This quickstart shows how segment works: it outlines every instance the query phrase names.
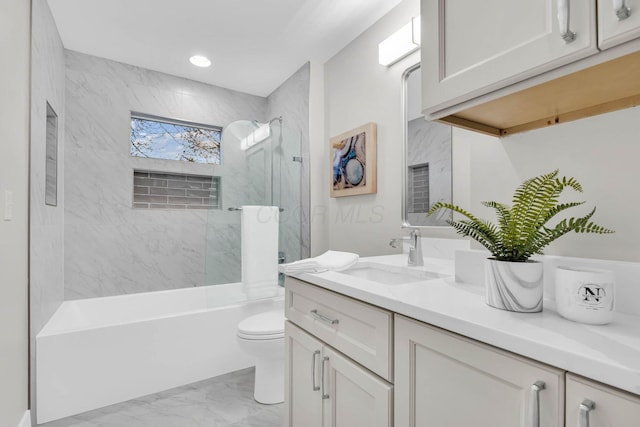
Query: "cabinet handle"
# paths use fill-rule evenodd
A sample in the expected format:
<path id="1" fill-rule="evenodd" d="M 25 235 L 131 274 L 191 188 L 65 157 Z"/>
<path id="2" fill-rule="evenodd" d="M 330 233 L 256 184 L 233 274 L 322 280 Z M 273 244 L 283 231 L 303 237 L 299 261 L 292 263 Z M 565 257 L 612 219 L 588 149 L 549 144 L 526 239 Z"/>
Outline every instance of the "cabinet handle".
<path id="1" fill-rule="evenodd" d="M 618 20 L 623 20 L 627 18 L 631 15 L 631 8 L 627 7 L 626 4 L 626 0 L 613 0 L 613 9 L 615 13 L 618 18 Z"/>
<path id="2" fill-rule="evenodd" d="M 574 41 L 576 37 L 576 33 L 570 30 L 570 0 L 557 0 L 557 7 L 558 11 L 557 15 L 559 24 L 560 34 L 563 40 L 567 43 Z"/>
<path id="3" fill-rule="evenodd" d="M 327 399 L 330 397 L 328 393 L 325 393 L 325 362 L 329 362 L 329 358 L 330 357 L 326 356 L 322 359 L 321 376 L 321 383 L 322 389 L 321 393 L 322 395 L 322 399 Z"/>
<path id="4" fill-rule="evenodd" d="M 317 366 L 316 360 L 316 356 L 320 356 L 320 350 L 315 350 L 312 356 L 312 387 L 313 391 L 317 391 L 321 389 L 320 388 L 316 383 L 316 364 Z"/>
<path id="5" fill-rule="evenodd" d="M 595 408 L 595 403 L 589 399 L 585 399 L 579 406 L 579 414 L 578 427 L 589 427 L 590 423 L 589 418 L 589 412 Z"/>
<path id="6" fill-rule="evenodd" d="M 531 385 L 530 405 L 531 411 L 531 427 L 540 427 L 540 401 L 539 397 L 540 391 L 545 389 L 547 387 L 543 381 L 537 381 Z"/>
<path id="7" fill-rule="evenodd" d="M 339 323 L 339 319 L 332 319 L 319 313 L 317 309 L 314 309 L 310 311 L 311 315 L 316 319 L 322 321 L 331 325 L 335 325 Z"/>

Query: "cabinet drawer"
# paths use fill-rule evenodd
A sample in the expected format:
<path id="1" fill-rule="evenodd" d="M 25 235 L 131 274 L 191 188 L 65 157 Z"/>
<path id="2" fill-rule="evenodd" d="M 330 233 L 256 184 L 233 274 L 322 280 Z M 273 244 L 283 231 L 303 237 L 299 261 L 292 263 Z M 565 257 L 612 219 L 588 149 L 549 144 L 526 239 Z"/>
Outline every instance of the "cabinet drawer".
<path id="1" fill-rule="evenodd" d="M 299 326 L 385 379 L 392 382 L 393 372 L 392 342 L 393 318 L 392 313 L 301 281 L 291 277 L 286 277 L 286 291 L 285 314 L 287 319 Z"/>
<path id="2" fill-rule="evenodd" d="M 566 376 L 566 426 L 576 426 L 607 427 L 611 426 L 620 427 L 637 427 L 640 423 L 640 397 L 569 373 Z M 584 414 L 586 408 L 581 408 L 586 400 L 593 402 L 593 408 Z M 583 417 L 581 425 L 579 422 Z"/>

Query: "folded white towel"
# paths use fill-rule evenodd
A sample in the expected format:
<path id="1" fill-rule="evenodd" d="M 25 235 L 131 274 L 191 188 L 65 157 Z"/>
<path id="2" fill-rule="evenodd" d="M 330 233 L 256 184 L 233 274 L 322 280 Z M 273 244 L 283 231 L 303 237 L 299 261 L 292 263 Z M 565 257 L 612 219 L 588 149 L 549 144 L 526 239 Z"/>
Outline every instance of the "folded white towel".
<path id="1" fill-rule="evenodd" d="M 354 265 L 360 257 L 354 253 L 335 251 L 327 251 L 321 255 L 311 258 L 301 260 L 286 264 L 279 265 L 279 271 L 286 274 L 296 274 L 308 272 L 313 273 L 317 273 L 327 271 L 340 271 L 348 268 Z"/>

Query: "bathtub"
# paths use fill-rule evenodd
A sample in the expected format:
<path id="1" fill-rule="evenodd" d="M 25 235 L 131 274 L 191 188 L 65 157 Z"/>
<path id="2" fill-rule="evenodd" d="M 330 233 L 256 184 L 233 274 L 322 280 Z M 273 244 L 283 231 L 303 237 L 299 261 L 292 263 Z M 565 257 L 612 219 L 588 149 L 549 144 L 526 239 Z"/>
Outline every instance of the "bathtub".
<path id="1" fill-rule="evenodd" d="M 272 309 L 283 309 L 283 290 L 275 298 L 247 301 L 239 284 L 225 284 L 156 292 L 68 301 L 62 304 L 36 338 L 36 368 L 37 424 L 43 423 L 252 366 L 252 360 L 239 349 L 235 333 L 237 323 L 247 316 Z"/>

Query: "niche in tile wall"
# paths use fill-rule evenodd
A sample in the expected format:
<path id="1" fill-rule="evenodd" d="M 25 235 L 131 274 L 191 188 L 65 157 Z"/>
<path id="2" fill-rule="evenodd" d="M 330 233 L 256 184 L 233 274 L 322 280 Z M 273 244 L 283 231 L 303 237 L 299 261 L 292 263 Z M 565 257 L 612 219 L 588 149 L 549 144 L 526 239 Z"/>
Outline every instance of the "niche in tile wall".
<path id="1" fill-rule="evenodd" d="M 139 209 L 220 209 L 220 177 L 216 176 L 181 174 L 143 170 L 134 170 L 133 179 L 133 207 Z"/>
<path id="2" fill-rule="evenodd" d="M 45 205 L 57 206 L 57 170 L 58 148 L 58 116 L 47 101 L 46 110 L 46 154 L 45 177 Z"/>
<path id="3" fill-rule="evenodd" d="M 408 194 L 407 207 L 407 213 L 426 213 L 429 209 L 429 163 L 419 165 L 409 166 L 408 176 L 409 175 L 407 194 Z"/>

